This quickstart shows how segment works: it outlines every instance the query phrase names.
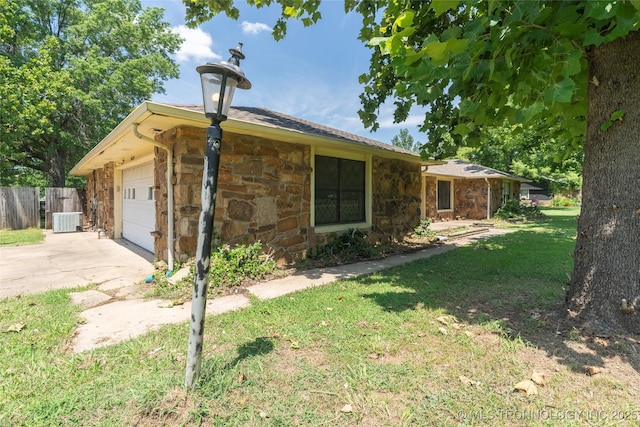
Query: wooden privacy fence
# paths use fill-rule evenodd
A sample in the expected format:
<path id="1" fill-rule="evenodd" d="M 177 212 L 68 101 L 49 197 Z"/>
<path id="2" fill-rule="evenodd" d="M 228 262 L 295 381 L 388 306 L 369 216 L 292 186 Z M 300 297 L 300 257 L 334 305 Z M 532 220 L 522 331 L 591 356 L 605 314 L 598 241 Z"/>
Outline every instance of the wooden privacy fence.
<path id="1" fill-rule="evenodd" d="M 45 188 L 45 228 L 50 230 L 53 226 L 53 213 L 66 212 L 85 212 L 85 205 L 86 193 L 84 189 L 68 188 Z"/>
<path id="2" fill-rule="evenodd" d="M 45 188 L 44 210 L 41 214 L 41 206 L 38 187 L 0 187 L 0 229 L 7 228 L 17 230 L 41 226 L 42 213 L 44 213 L 44 228 L 49 229 L 53 228 L 53 214 L 61 212 L 81 212 L 86 215 L 86 193 L 85 189 L 65 188 Z"/>
<path id="3" fill-rule="evenodd" d="M 40 214 L 39 191 L 38 187 L 0 187 L 0 229 L 7 228 L 17 230 L 40 226 Z"/>

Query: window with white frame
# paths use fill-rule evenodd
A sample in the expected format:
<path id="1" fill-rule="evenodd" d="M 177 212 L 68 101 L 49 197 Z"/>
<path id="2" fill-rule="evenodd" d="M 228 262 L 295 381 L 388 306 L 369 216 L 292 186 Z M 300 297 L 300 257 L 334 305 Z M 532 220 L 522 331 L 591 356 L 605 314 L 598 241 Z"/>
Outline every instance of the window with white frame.
<path id="1" fill-rule="evenodd" d="M 506 181 L 502 181 L 502 199 L 503 203 L 506 203 L 511 198 L 510 191 L 511 189 L 510 182 Z"/>
<path id="2" fill-rule="evenodd" d="M 361 161 L 327 156 L 315 155 L 315 225 L 324 225 L 356 223 L 366 221 L 365 203 L 366 189 L 365 181 L 366 163 Z"/>

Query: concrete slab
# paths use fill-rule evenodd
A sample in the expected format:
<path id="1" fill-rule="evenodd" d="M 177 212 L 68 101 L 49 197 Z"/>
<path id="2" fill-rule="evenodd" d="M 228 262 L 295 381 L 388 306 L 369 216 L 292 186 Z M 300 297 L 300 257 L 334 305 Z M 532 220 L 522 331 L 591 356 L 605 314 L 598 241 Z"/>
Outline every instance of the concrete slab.
<path id="1" fill-rule="evenodd" d="M 54 233 L 49 230 L 45 232 L 44 244 L 10 247 L 0 247 L 0 298 L 16 296 L 22 294 L 37 293 L 52 289 L 69 288 L 94 283 L 100 284 L 105 288 L 113 289 L 139 282 L 154 271 L 152 254 L 125 240 L 98 239 L 97 232 Z"/>
<path id="2" fill-rule="evenodd" d="M 84 309 L 88 309 L 102 304 L 112 299 L 112 297 L 104 293 L 100 292 L 96 290 L 87 290 L 87 291 L 71 293 L 69 295 L 73 303 L 79 305 Z"/>
<path id="3" fill-rule="evenodd" d="M 138 336 L 149 331 L 157 329 L 163 325 L 188 322 L 191 312 L 191 302 L 171 307 L 166 307 L 166 301 L 158 300 L 128 299 L 98 306 L 84 311 L 80 314 L 84 321 L 77 329 L 73 342 L 73 352 L 80 352 L 124 341 Z M 207 301 L 207 314 L 212 315 L 220 314 L 243 308 L 249 305 L 249 299 L 242 295 L 231 295 Z"/>

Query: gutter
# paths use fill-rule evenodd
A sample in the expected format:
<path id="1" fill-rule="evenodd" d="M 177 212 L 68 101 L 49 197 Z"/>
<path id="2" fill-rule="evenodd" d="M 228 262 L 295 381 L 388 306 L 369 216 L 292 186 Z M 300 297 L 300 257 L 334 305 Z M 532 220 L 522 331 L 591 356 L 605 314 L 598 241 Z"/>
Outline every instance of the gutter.
<path id="1" fill-rule="evenodd" d="M 487 219 L 490 219 L 491 217 L 491 185 L 488 179 L 488 178 L 485 177 L 484 179 L 487 184 L 487 191 L 488 189 L 487 198 Z"/>
<path id="2" fill-rule="evenodd" d="M 166 151 L 167 155 L 167 169 L 166 178 L 168 205 L 168 222 L 167 226 L 168 230 L 167 242 L 168 250 L 168 267 L 167 276 L 169 276 L 173 273 L 174 267 L 174 204 L 173 199 L 174 187 L 171 179 L 173 175 L 173 152 L 172 148 L 146 136 L 138 132 L 138 123 L 132 123 L 132 133 L 138 138 L 143 141 L 153 144 L 153 145 Z"/>

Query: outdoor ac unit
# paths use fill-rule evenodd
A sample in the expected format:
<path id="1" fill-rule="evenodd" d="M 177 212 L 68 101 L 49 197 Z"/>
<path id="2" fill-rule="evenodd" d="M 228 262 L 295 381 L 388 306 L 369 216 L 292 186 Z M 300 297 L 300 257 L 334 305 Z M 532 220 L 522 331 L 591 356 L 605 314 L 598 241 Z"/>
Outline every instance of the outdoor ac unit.
<path id="1" fill-rule="evenodd" d="M 53 233 L 66 232 L 75 232 L 82 228 L 82 212 L 60 212 L 58 213 L 53 213 Z"/>

